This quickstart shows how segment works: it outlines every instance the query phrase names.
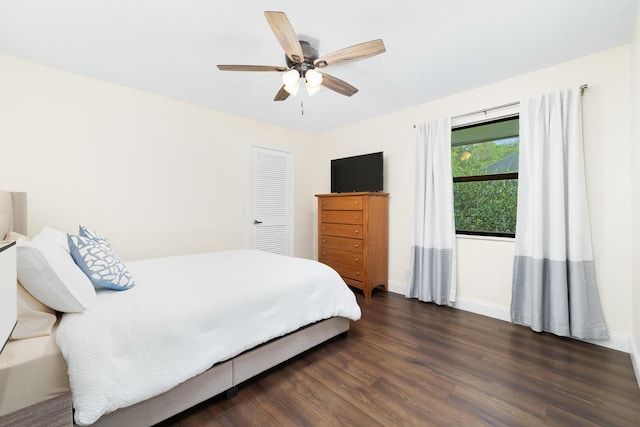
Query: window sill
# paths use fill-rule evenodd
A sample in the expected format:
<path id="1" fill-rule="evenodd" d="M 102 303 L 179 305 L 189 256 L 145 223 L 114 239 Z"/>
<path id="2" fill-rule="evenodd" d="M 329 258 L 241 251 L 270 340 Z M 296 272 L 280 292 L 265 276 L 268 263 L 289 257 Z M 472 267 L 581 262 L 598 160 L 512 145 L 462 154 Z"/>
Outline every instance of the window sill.
<path id="1" fill-rule="evenodd" d="M 475 235 L 461 234 L 456 234 L 456 238 L 459 239 L 483 240 L 495 241 L 510 242 L 515 242 L 515 238 L 511 237 L 488 236 Z"/>

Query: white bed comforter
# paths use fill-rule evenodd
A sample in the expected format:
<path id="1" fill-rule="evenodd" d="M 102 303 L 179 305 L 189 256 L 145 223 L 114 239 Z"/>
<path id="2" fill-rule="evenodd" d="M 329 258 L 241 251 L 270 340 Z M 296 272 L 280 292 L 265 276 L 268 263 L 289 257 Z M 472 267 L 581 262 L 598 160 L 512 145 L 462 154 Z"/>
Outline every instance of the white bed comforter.
<path id="1" fill-rule="evenodd" d="M 76 423 L 82 425 L 91 424 L 104 414 L 142 401 L 164 392 L 206 370 L 215 363 L 226 360 L 250 348 L 319 320 L 339 315 L 354 320 L 360 319 L 360 309 L 353 294 L 334 270 L 315 261 L 276 255 L 254 250 L 234 250 L 185 256 L 162 258 L 127 263 L 137 285 L 128 291 L 99 291 L 96 305 L 83 313 L 64 314 L 56 333 L 57 343 L 67 363 Z"/>

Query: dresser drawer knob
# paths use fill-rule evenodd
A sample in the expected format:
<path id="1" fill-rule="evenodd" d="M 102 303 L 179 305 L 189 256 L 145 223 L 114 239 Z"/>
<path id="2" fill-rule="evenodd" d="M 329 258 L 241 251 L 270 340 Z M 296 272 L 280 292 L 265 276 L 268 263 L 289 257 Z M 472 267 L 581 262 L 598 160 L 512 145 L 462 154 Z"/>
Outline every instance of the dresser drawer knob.
<path id="1" fill-rule="evenodd" d="M 355 234 L 358 234 L 359 232 L 359 230 L 355 230 Z"/>
<path id="2" fill-rule="evenodd" d="M 323 255 L 325 256 L 328 254 L 325 252 L 323 252 Z"/>
<path id="3" fill-rule="evenodd" d="M 323 201 L 322 204 L 324 206 L 326 206 L 327 202 L 325 201 Z"/>
<path id="4" fill-rule="evenodd" d="M 358 272 L 356 272 L 355 275 L 358 276 L 361 274 Z"/>
<path id="5" fill-rule="evenodd" d="M 355 220 L 358 220 L 359 218 L 359 216 L 355 216 Z"/>
<path id="6" fill-rule="evenodd" d="M 325 239 L 323 239 L 322 242 L 325 243 L 328 241 Z"/>
<path id="7" fill-rule="evenodd" d="M 355 205 L 359 205 L 359 202 L 357 201 L 356 200 Z"/>
<path id="8" fill-rule="evenodd" d="M 358 263 L 359 261 L 358 257 L 357 259 L 356 257 L 355 262 Z"/>
<path id="9" fill-rule="evenodd" d="M 359 244 L 355 244 L 355 248 L 359 248 Z"/>
<path id="10" fill-rule="evenodd" d="M 321 216 L 325 219 L 328 217 L 325 215 Z"/>
<path id="11" fill-rule="evenodd" d="M 326 231 L 326 227 L 322 227 L 322 230 L 325 231 Z"/>

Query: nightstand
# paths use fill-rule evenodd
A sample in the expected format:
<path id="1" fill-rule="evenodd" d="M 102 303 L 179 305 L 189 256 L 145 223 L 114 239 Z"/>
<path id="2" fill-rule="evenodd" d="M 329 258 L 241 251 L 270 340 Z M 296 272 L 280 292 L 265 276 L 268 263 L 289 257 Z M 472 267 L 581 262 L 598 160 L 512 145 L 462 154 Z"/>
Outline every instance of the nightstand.
<path id="1" fill-rule="evenodd" d="M 0 242 L 0 351 L 1 351 L 12 332 L 17 320 L 17 284 L 16 252 L 15 241 L 11 242 Z"/>

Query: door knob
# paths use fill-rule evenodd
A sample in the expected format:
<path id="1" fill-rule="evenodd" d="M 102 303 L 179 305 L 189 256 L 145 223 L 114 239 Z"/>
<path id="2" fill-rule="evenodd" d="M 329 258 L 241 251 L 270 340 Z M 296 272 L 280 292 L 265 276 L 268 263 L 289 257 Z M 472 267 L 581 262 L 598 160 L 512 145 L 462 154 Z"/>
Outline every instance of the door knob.
<path id="1" fill-rule="evenodd" d="M 254 225 L 261 224 L 262 222 L 263 221 L 255 220 L 253 222 Z"/>

